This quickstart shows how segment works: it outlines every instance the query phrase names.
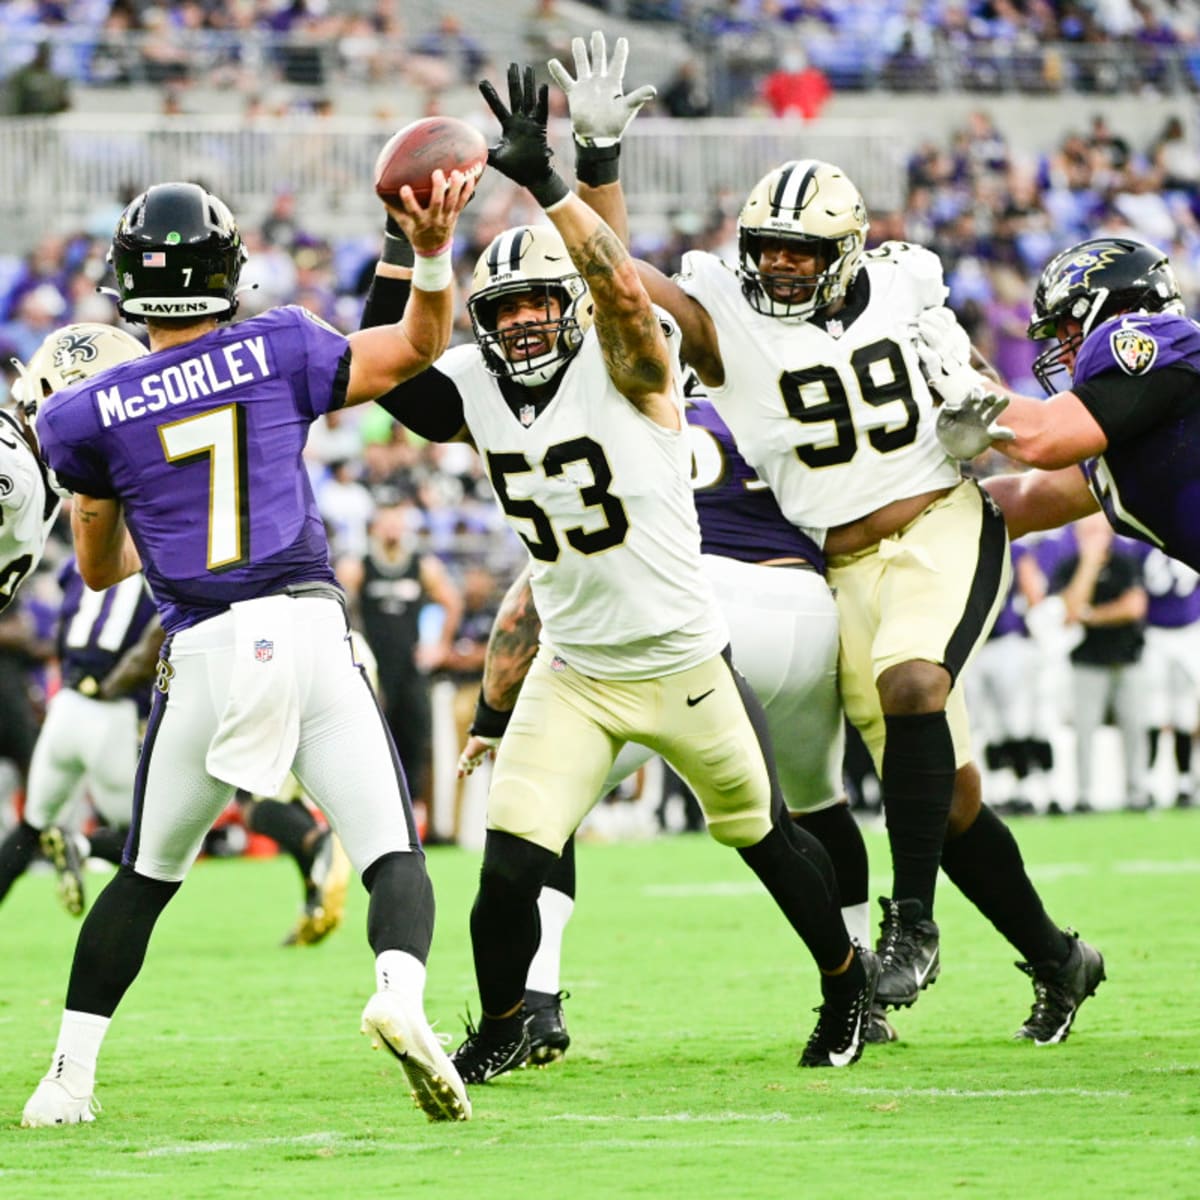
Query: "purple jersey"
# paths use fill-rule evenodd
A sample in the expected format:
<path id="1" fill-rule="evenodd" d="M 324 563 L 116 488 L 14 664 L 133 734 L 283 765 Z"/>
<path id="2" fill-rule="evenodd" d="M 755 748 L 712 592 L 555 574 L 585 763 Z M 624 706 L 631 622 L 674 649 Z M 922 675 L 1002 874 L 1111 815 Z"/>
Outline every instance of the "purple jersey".
<path id="1" fill-rule="evenodd" d="M 344 402 L 349 369 L 348 340 L 300 307 L 288 306 L 118 366 L 52 397 L 39 417 L 38 430 L 43 452 L 66 486 L 88 496 L 119 499 L 168 634 L 226 610 L 231 604 L 309 581 L 333 582 L 326 537 L 301 456 L 311 422 Z"/>
<path id="2" fill-rule="evenodd" d="M 116 665 L 122 656 L 138 642 L 155 612 L 154 602 L 140 574 L 99 592 L 87 588 L 72 557 L 65 562 L 58 575 L 58 582 L 63 594 L 57 629 L 57 647 L 64 684 L 74 687 L 88 677 L 99 683 Z M 148 711 L 150 688 L 148 683 L 134 696 L 143 712 Z"/>
<path id="3" fill-rule="evenodd" d="M 1200 573 L 1156 548 L 1141 544 L 1138 548 L 1143 564 L 1143 580 L 1148 596 L 1147 625 L 1164 628 L 1181 628 L 1200 622 Z"/>
<path id="4" fill-rule="evenodd" d="M 1162 415 L 1134 433 L 1114 438 L 1110 432 L 1108 447 L 1100 457 L 1082 464 L 1091 489 L 1117 532 L 1157 545 L 1194 568 L 1200 569 L 1200 397 L 1200 325 L 1184 317 L 1168 313 L 1119 315 L 1097 326 L 1082 343 L 1074 368 L 1073 384 L 1076 388 L 1101 375 L 1129 378 L 1131 406 L 1143 392 L 1132 384 L 1166 368 L 1181 368 L 1197 375 L 1194 400 L 1163 409 Z M 1113 414 L 1095 414 L 1107 433 Z"/>
<path id="5" fill-rule="evenodd" d="M 1014 634 L 1028 636 L 1024 615 L 1027 610 L 1027 601 L 1018 589 L 1017 582 L 1018 575 L 1017 566 L 1021 559 L 1034 552 L 1026 546 L 1014 544 L 1010 546 L 1010 556 L 1013 568 L 1012 579 L 1005 603 L 994 624 L 988 637 L 993 638 Z"/>
<path id="6" fill-rule="evenodd" d="M 697 394 L 690 376 L 685 413 L 692 441 L 693 455 L 693 493 L 700 525 L 702 553 L 722 556 L 751 563 L 780 558 L 803 558 L 824 574 L 824 556 L 813 540 L 785 518 L 771 493 L 737 451 L 733 436 L 707 398 Z"/>

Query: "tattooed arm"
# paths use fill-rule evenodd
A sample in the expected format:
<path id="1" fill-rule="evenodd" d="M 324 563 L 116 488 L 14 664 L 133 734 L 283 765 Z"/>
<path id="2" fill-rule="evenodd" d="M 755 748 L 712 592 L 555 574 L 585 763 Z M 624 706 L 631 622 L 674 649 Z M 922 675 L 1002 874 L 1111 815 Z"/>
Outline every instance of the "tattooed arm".
<path id="1" fill-rule="evenodd" d="M 97 591 L 103 590 L 140 571 L 142 566 L 139 554 L 128 533 L 119 501 L 106 498 L 96 498 L 76 493 L 72 501 L 71 524 L 79 571 L 88 587 Z"/>
<path id="2" fill-rule="evenodd" d="M 508 589 L 489 635 L 479 700 L 468 740 L 460 756 L 457 770 L 460 778 L 470 774 L 493 753 L 503 734 L 525 678 L 537 652 L 541 623 L 535 608 L 528 565 Z"/>
<path id="3" fill-rule="evenodd" d="M 619 391 L 646 416 L 669 429 L 681 429 L 681 419 L 672 390 L 674 383 L 671 356 L 664 331 L 639 276 L 636 264 L 615 233 L 602 218 L 577 196 L 569 195 L 546 213 L 563 237 L 572 260 L 589 287 L 594 304 L 594 320 L 610 378 Z"/>

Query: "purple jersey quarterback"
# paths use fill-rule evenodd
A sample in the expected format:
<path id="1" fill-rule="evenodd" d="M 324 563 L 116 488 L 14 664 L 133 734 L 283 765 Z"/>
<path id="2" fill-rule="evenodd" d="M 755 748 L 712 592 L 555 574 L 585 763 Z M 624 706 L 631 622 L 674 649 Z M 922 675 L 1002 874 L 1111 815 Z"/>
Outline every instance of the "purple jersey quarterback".
<path id="1" fill-rule="evenodd" d="M 1104 454 L 1082 465 L 1090 487 L 1116 531 L 1159 547 L 1194 568 L 1200 569 L 1200 384 L 1200 325 L 1182 316 L 1166 313 L 1125 313 L 1100 324 L 1085 338 L 1074 366 L 1072 387 L 1109 438 Z"/>
<path id="2" fill-rule="evenodd" d="M 38 433 L 45 456 L 67 488 L 85 495 L 119 500 L 168 634 L 223 611 L 233 603 L 311 581 L 333 582 L 324 530 L 301 457 L 312 421 L 343 404 L 349 371 L 348 340 L 298 306 L 288 306 L 121 365 L 53 396 L 38 419 Z"/>
<path id="3" fill-rule="evenodd" d="M 748 562 L 760 562 L 777 558 L 803 558 L 824 574 L 824 556 L 813 540 L 785 518 L 771 493 L 737 451 L 733 436 L 709 401 L 695 390 L 694 375 L 688 377 L 686 416 L 693 447 L 693 493 L 700 526 L 702 552 Z"/>

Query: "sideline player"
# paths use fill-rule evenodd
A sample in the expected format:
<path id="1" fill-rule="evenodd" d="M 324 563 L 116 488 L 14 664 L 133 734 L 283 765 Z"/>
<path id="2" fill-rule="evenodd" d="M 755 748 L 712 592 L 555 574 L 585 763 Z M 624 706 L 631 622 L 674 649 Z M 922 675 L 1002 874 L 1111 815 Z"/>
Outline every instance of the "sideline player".
<path id="1" fill-rule="evenodd" d="M 1104 976 L 1100 955 L 1048 919 L 1008 828 L 982 801 L 958 676 L 987 631 L 1007 591 L 1008 551 L 1003 522 L 975 484 L 965 480 L 937 444 L 930 391 L 923 379 L 909 324 L 932 308 L 951 326 L 939 260 L 923 248 L 893 242 L 866 253 L 867 210 L 856 188 L 836 166 L 805 159 L 772 170 L 753 188 L 739 216 L 739 262 L 734 270 L 709 253 L 689 252 L 675 282 L 643 262 L 638 269 L 653 300 L 679 320 L 684 358 L 695 369 L 748 462 L 770 486 L 784 514 L 824 547 L 840 614 L 842 700 L 880 769 L 894 877 L 879 944 L 884 966 L 876 999 L 887 1006 L 909 1005 L 940 970 L 938 931 L 931 913 L 938 865 L 1027 959 L 1035 990 L 1034 1010 L 1016 1035 L 1040 1042 L 1064 1040 L 1079 1005 Z M 614 90 L 583 89 L 584 114 L 621 91 L 618 79 Z M 617 155 L 610 146 L 604 184 L 617 183 Z M 578 42 L 576 64 L 587 56 Z"/>
<path id="2" fill-rule="evenodd" d="M 986 487 L 1002 508 L 1012 536 L 1061 525 L 1101 510 L 1118 533 L 1146 542 L 1200 571 L 1200 405 L 1196 401 L 1196 381 L 1200 366 L 1200 326 L 1185 315 L 1178 283 L 1165 253 L 1132 238 L 1104 236 L 1085 240 L 1060 253 L 1045 266 L 1036 287 L 1029 337 L 1052 342 L 1036 359 L 1033 370 L 1051 398 L 1043 401 L 1021 396 L 976 375 L 954 346 L 923 326 L 921 342 L 932 384 L 944 400 L 938 418 L 939 435 L 947 451 L 959 459 L 971 459 L 989 446 L 1039 471 L 990 478 Z"/>
<path id="3" fill-rule="evenodd" d="M 715 839 L 738 849 L 810 949 L 822 971 L 824 1005 L 801 1060 L 804 1066 L 845 1066 L 858 1057 L 878 964 L 873 953 L 855 953 L 838 912 L 836 875 L 819 841 L 782 818 L 782 802 L 760 743 L 761 710 L 723 651 L 729 637 L 702 571 L 678 370 L 664 321 L 653 309 L 620 242 L 594 212 L 568 190 L 552 167 L 545 135 L 547 92 L 514 65 L 509 68 L 510 113 L 488 84 L 480 85 L 504 131 L 490 164 L 530 190 L 554 225 L 519 227 L 500 234 L 481 255 L 468 303 L 477 345 L 456 347 L 419 380 L 383 402 L 398 419 L 437 441 L 468 434 L 482 454 L 501 506 L 526 543 L 545 636 L 520 695 L 493 773 L 480 890 L 472 914 L 472 937 L 483 1015 L 454 1057 L 467 1082 L 485 1081 L 523 1062 L 529 1053 L 523 1000 L 527 973 L 539 937 L 538 895 L 568 837 L 592 805 L 623 743 L 637 740 L 660 752 L 694 786 Z"/>
<path id="4" fill-rule="evenodd" d="M 239 786 L 254 794 L 274 794 L 290 769 L 325 809 L 370 894 L 368 937 L 376 956 L 377 990 L 364 1009 L 362 1029 L 397 1056 L 418 1105 L 433 1119 L 467 1119 L 471 1107 L 461 1080 L 422 1012 L 426 965 L 435 905 L 403 777 L 368 682 L 351 655 L 342 593 L 333 579 L 326 536 L 300 459 L 309 426 L 323 413 L 372 399 L 427 367 L 449 344 L 453 306 L 449 242 L 473 181 L 436 171 L 429 205 L 422 208 L 402 189 L 403 209 L 391 209 L 420 256 L 411 295 L 400 323 L 343 337 L 301 307 L 281 307 L 231 327 L 245 250 L 234 218 L 223 202 L 192 182 L 152 185 L 124 210 L 110 252 L 123 316 L 148 324 L 152 354 L 55 395 L 41 413 L 39 435 L 47 460 L 76 495 L 71 523 L 81 574 L 92 588 L 108 587 L 144 567 L 168 636 L 138 774 L 134 820 L 124 864 L 91 908 L 79 935 L 59 1038 L 50 1070 L 25 1106 L 23 1125 L 42 1126 L 93 1120 L 95 1063 L 114 1010 L 140 969 L 153 928 L 199 851 L 204 835 Z"/>

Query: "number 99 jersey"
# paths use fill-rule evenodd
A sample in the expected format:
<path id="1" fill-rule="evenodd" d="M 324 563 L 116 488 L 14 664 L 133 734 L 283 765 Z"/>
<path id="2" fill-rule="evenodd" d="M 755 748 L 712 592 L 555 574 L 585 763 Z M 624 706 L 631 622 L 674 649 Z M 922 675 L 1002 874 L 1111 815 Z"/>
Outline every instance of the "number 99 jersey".
<path id="1" fill-rule="evenodd" d="M 712 402 L 732 432 L 742 455 L 769 485 L 786 517 L 821 544 L 829 528 L 855 521 L 896 500 L 955 485 L 961 479 L 957 464 L 946 456 L 936 438 L 932 395 L 922 374 L 908 329 L 922 310 L 942 304 L 946 293 L 939 260 L 929 250 L 891 241 L 865 255 L 842 310 L 829 317 L 794 323 L 757 313 L 744 298 L 738 275 L 710 253 L 686 253 L 677 283 L 703 306 L 714 323 L 725 373 L 724 386 L 707 389 Z"/>

